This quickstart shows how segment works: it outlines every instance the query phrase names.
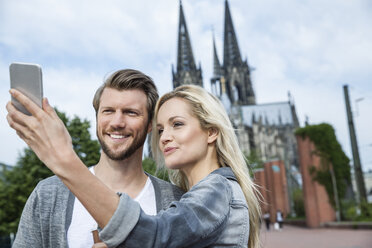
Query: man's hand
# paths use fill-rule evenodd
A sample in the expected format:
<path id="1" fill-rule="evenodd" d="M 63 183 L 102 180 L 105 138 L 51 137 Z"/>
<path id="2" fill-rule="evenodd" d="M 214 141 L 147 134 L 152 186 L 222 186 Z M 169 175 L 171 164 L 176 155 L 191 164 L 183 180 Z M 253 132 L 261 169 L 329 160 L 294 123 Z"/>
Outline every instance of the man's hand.
<path id="1" fill-rule="evenodd" d="M 20 138 L 24 140 L 27 144 L 46 165 L 55 173 L 62 161 L 77 156 L 73 150 L 71 138 L 65 126 L 54 110 L 49 104 L 46 98 L 43 99 L 42 105 L 42 109 L 20 92 L 14 89 L 10 90 L 11 95 L 19 101 L 33 116 L 29 116 L 24 114 L 16 109 L 10 100 L 6 106 L 8 112 L 7 119 L 9 126 L 14 129 Z"/>
<path id="2" fill-rule="evenodd" d="M 92 246 L 92 248 L 107 248 L 107 245 L 105 243 L 101 242 L 99 243 L 97 243 Z"/>

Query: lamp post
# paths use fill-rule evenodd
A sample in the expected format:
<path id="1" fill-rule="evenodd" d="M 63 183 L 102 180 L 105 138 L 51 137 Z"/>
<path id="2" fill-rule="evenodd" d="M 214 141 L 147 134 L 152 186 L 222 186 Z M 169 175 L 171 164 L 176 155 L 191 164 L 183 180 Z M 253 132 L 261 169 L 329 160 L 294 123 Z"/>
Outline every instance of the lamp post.
<path id="1" fill-rule="evenodd" d="M 344 93 L 346 109 L 349 129 L 350 138 L 353 157 L 353 161 L 355 177 L 359 198 L 359 202 L 366 201 L 366 193 L 364 179 L 359 156 L 359 152 L 357 144 L 357 140 L 355 132 L 354 123 L 350 105 L 348 89 L 348 85 L 344 85 L 343 87 L 344 89 Z"/>

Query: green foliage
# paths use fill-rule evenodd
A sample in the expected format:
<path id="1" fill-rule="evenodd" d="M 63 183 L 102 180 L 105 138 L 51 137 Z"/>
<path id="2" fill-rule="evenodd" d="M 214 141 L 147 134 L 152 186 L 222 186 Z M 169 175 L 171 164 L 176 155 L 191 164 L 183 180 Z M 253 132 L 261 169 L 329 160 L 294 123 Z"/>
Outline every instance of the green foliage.
<path id="1" fill-rule="evenodd" d="M 91 136 L 89 131 L 90 125 L 89 121 L 85 120 L 82 121 L 79 117 L 75 116 L 72 120 L 66 122 L 67 129 L 72 137 L 72 142 L 74 150 L 85 165 L 90 166 L 97 164 L 99 160 L 100 156 L 100 143 L 96 140 L 91 140 Z"/>
<path id="2" fill-rule="evenodd" d="M 12 169 L 8 170 L 4 168 L 3 176 L 0 180 L 0 234 L 7 234 L 16 232 L 22 211 L 28 197 L 38 182 L 45 178 L 54 175 L 38 158 L 30 148 L 25 148 L 23 152 L 19 157 L 16 164 Z M 99 152 L 100 146 L 96 140 L 92 140 L 89 132 L 90 124 L 87 120 L 80 120 L 77 116 L 70 120 L 65 114 L 56 110 L 59 116 L 66 126 L 71 136 L 74 149 L 83 162 L 88 166 L 96 164 L 98 162 L 100 154 Z"/>
<path id="3" fill-rule="evenodd" d="M 360 214 L 359 212 L 358 214 L 358 208 L 356 202 L 353 200 L 343 200 L 345 201 L 341 201 L 343 211 L 341 213 L 343 217 L 344 220 L 351 221 L 355 221 Z"/>
<path id="4" fill-rule="evenodd" d="M 155 161 L 152 159 L 148 157 L 147 157 L 142 161 L 142 165 L 145 171 L 148 173 L 161 179 L 169 182 L 170 181 L 169 178 L 168 173 L 166 169 L 159 169 L 157 170 Z"/>
<path id="5" fill-rule="evenodd" d="M 253 168 L 262 168 L 264 167 L 264 163 L 256 150 L 252 150 L 246 157 L 246 158 L 249 162 L 250 166 Z"/>
<path id="6" fill-rule="evenodd" d="M 253 171 L 256 169 L 264 168 L 264 163 L 261 158 L 258 154 L 256 150 L 252 150 L 249 154 L 244 154 L 246 159 L 247 166 L 249 170 L 251 177 L 253 177 Z"/>
<path id="7" fill-rule="evenodd" d="M 360 209 L 359 206 L 354 202 L 350 202 L 344 203 L 346 209 L 344 213 L 345 219 L 351 221 L 367 221 L 371 222 L 372 220 L 372 203 L 369 203 L 364 200 L 363 200 L 360 205 Z"/>
<path id="8" fill-rule="evenodd" d="M 295 188 L 292 193 L 292 197 L 294 205 L 294 210 L 296 214 L 296 217 L 300 218 L 301 217 L 305 217 L 304 201 L 303 196 L 303 191 L 299 188 Z"/>
<path id="9" fill-rule="evenodd" d="M 339 199 L 343 199 L 346 191 L 347 185 L 351 183 L 350 166 L 349 164 L 350 160 L 345 154 L 336 138 L 335 132 L 332 126 L 325 123 L 317 125 L 310 125 L 296 130 L 296 135 L 303 137 L 301 138 L 309 137 L 311 141 L 315 144 L 316 149 L 315 153 L 321 158 L 321 168 L 317 169 L 314 167 L 310 168 L 310 173 L 313 179 L 323 185 L 324 185 L 332 205 L 335 206 L 331 175 L 330 172 L 330 167 L 332 164 L 336 180 Z"/>

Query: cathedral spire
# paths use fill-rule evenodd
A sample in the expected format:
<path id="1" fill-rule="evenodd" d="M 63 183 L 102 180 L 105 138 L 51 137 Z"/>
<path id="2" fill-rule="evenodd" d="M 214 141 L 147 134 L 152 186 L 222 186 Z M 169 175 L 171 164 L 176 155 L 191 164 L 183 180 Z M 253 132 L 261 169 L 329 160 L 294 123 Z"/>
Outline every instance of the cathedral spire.
<path id="1" fill-rule="evenodd" d="M 229 1 L 225 0 L 225 13 L 224 34 L 224 58 L 223 64 L 224 62 L 224 69 L 228 66 L 240 66 L 242 63 L 242 61 L 234 28 L 230 11 L 228 2 Z"/>
<path id="2" fill-rule="evenodd" d="M 190 38 L 188 31 L 184 14 L 183 10 L 182 1 L 180 0 L 179 17 L 178 40 L 177 65 L 176 72 L 173 71 L 173 84 L 174 88 L 180 85 L 185 84 L 194 84 L 202 86 L 201 67 L 197 68 L 195 62 L 192 50 Z"/>
<path id="3" fill-rule="evenodd" d="M 255 96 L 251 80 L 250 73 L 251 70 L 246 60 L 242 62 L 242 59 L 238 45 L 238 43 L 233 24 L 229 6 L 228 0 L 225 0 L 225 11 L 224 34 L 224 53 L 222 71 L 226 80 L 227 92 L 231 102 L 241 105 L 250 105 L 255 104 Z"/>
<path id="4" fill-rule="evenodd" d="M 195 62 L 193 54 L 189 35 L 186 23 L 182 5 L 182 1 L 180 1 L 180 10 L 178 36 L 178 51 L 177 66 L 177 70 L 195 70 L 196 68 Z"/>
<path id="5" fill-rule="evenodd" d="M 215 38 L 213 33 L 213 58 L 214 62 L 213 75 L 214 78 L 218 78 L 221 77 L 222 73 L 221 66 L 219 60 L 215 43 Z"/>

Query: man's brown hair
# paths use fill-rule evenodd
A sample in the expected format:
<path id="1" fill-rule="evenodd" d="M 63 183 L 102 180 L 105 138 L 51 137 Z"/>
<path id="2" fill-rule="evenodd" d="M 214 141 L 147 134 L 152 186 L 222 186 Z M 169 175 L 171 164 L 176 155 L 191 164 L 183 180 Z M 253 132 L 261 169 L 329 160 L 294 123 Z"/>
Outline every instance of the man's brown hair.
<path id="1" fill-rule="evenodd" d="M 157 91 L 157 89 L 153 81 L 150 77 L 139 71 L 131 69 L 126 69 L 122 70 L 119 70 L 113 73 L 97 90 L 93 99 L 93 106 L 95 110 L 97 116 L 100 103 L 100 99 L 103 92 L 105 88 L 109 88 L 116 89 L 120 91 L 125 90 L 130 90 L 137 89 L 143 91 L 147 97 L 147 103 L 148 119 L 149 123 L 152 120 L 156 103 L 159 97 Z"/>

